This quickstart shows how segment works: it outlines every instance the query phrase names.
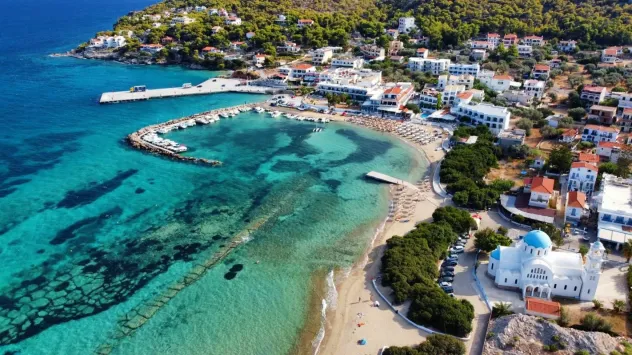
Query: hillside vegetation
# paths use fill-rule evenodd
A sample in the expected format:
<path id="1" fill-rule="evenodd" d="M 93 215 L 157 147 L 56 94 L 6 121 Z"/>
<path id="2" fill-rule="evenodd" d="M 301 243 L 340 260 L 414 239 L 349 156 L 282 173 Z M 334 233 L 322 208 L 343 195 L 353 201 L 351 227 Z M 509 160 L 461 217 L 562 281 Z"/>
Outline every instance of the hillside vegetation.
<path id="1" fill-rule="evenodd" d="M 479 33 L 493 32 L 506 33 L 515 33 L 519 35 L 540 34 L 546 38 L 573 39 L 588 43 L 598 43 L 602 45 L 614 45 L 632 42 L 632 5 L 624 1 L 608 0 L 525 0 L 521 1 L 509 0 L 385 0 L 384 4 L 389 14 L 396 17 L 405 12 L 413 13 L 425 35 L 429 36 L 435 46 L 455 45 Z"/>

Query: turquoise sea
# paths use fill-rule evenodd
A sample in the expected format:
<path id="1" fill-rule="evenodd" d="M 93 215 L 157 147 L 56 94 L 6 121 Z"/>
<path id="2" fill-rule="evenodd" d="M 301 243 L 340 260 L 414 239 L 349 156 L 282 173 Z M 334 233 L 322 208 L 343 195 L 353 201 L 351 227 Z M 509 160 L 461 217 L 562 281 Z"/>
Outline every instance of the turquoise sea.
<path id="1" fill-rule="evenodd" d="M 340 123 L 321 125 L 323 132 L 311 132 L 318 124 L 248 113 L 208 126 L 196 126 L 167 136 L 190 147 L 190 155 L 222 160 L 223 167 L 213 168 L 167 160 L 132 149 L 124 143 L 125 135 L 143 126 L 210 109 L 263 100 L 265 96 L 228 94 L 98 106 L 99 93 L 142 84 L 155 88 L 205 80 L 216 73 L 171 68 L 127 66 L 114 63 L 47 57 L 49 53 L 67 50 L 102 29 L 109 28 L 118 16 L 152 3 L 145 0 L 116 0 L 108 2 L 57 0 L 7 3 L 0 17 L 4 30 L 0 32 L 0 125 L 0 343 L 0 353 L 39 354 L 88 354 L 100 349 L 116 354 L 280 354 L 309 352 L 304 339 L 315 339 L 320 322 L 320 299 L 327 293 L 324 277 L 332 268 L 347 268 L 362 254 L 387 210 L 387 187 L 362 178 L 367 171 L 374 170 L 413 180 L 424 174 L 426 161 L 407 145 L 380 133 Z M 235 236 L 249 235 L 244 242 L 185 287 L 172 286 L 229 244 Z M 171 293 L 169 302 L 156 301 L 165 293 Z"/>

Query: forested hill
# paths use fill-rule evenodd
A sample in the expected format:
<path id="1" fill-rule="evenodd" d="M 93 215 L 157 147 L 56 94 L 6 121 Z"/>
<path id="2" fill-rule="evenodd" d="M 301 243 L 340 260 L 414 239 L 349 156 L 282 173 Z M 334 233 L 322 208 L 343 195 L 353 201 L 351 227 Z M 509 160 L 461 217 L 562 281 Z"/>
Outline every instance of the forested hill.
<path id="1" fill-rule="evenodd" d="M 606 0 L 382 0 L 381 6 L 393 19 L 406 12 L 414 14 L 423 31 L 431 40 L 435 46 L 454 45 L 467 39 L 478 33 L 494 32 L 505 33 L 515 33 L 519 35 L 540 34 L 547 38 L 572 39 L 589 43 L 594 42 L 604 45 L 612 45 L 632 43 L 632 5 L 626 1 Z"/>

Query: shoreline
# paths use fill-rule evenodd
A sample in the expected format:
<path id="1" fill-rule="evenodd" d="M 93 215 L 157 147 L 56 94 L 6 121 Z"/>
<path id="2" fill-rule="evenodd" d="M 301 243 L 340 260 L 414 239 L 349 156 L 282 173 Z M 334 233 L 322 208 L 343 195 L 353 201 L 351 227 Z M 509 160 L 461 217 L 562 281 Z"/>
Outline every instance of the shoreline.
<path id="1" fill-rule="evenodd" d="M 414 228 L 417 222 L 429 220 L 435 208 L 442 205 L 443 198 L 435 194 L 430 186 L 430 194 L 415 204 L 414 218 L 408 223 L 387 222 L 380 233 L 367 245 L 367 249 L 349 271 L 337 270 L 335 280 L 338 293 L 338 308 L 328 309 L 325 336 L 320 347 L 318 354 L 336 354 L 365 353 L 376 354 L 384 346 L 412 346 L 423 342 L 427 334 L 411 326 L 398 317 L 388 307 L 377 308 L 371 306 L 374 301 L 381 300 L 373 288 L 371 280 L 379 274 L 382 257 L 387 240 L 396 235 L 402 236 Z M 389 133 L 415 150 L 428 164 L 424 176 L 432 178 L 438 162 L 445 153 L 434 149 L 441 146 L 441 140 L 422 146 L 413 143 L 393 133 Z M 361 347 L 356 343 L 363 338 L 367 340 L 367 344 Z M 392 201 L 393 192 L 392 188 L 389 192 Z M 363 323 L 362 327 L 356 326 Z"/>

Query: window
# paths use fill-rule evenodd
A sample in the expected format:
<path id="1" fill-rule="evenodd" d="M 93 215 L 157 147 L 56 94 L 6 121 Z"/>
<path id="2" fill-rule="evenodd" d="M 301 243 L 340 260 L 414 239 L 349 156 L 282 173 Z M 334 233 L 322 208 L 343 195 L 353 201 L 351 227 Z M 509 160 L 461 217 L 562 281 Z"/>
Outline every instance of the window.
<path id="1" fill-rule="evenodd" d="M 567 285 L 565 285 L 564 288 L 565 291 L 567 289 Z"/>
<path id="2" fill-rule="evenodd" d="M 576 216 L 576 210 L 575 208 L 571 208 L 571 216 Z"/>
<path id="3" fill-rule="evenodd" d="M 518 282 L 518 279 L 515 279 L 515 284 L 519 283 Z"/>
<path id="4" fill-rule="evenodd" d="M 577 291 L 577 286 L 575 286 L 574 289 L 574 291 Z"/>
<path id="5" fill-rule="evenodd" d="M 538 249 L 537 255 L 539 256 L 540 255 L 540 251 Z"/>
<path id="6" fill-rule="evenodd" d="M 491 270 L 493 270 L 494 266 L 493 262 L 492 264 L 491 262 Z"/>
<path id="7" fill-rule="evenodd" d="M 622 224 L 624 223 L 624 217 L 620 216 L 617 216 L 615 219 L 615 223 Z"/>
<path id="8" fill-rule="evenodd" d="M 602 218 L 602 220 L 610 222 L 611 220 L 612 222 L 612 216 L 609 214 L 604 214 Z"/>
<path id="9" fill-rule="evenodd" d="M 533 249 L 531 249 L 530 252 L 530 254 L 533 254 Z"/>
<path id="10" fill-rule="evenodd" d="M 507 283 L 507 278 L 505 278 L 504 282 Z"/>
<path id="11" fill-rule="evenodd" d="M 590 289 L 588 289 L 587 292 L 587 294 L 590 294 Z"/>
<path id="12" fill-rule="evenodd" d="M 554 289 L 556 289 L 557 285 L 558 284 L 554 284 Z"/>

